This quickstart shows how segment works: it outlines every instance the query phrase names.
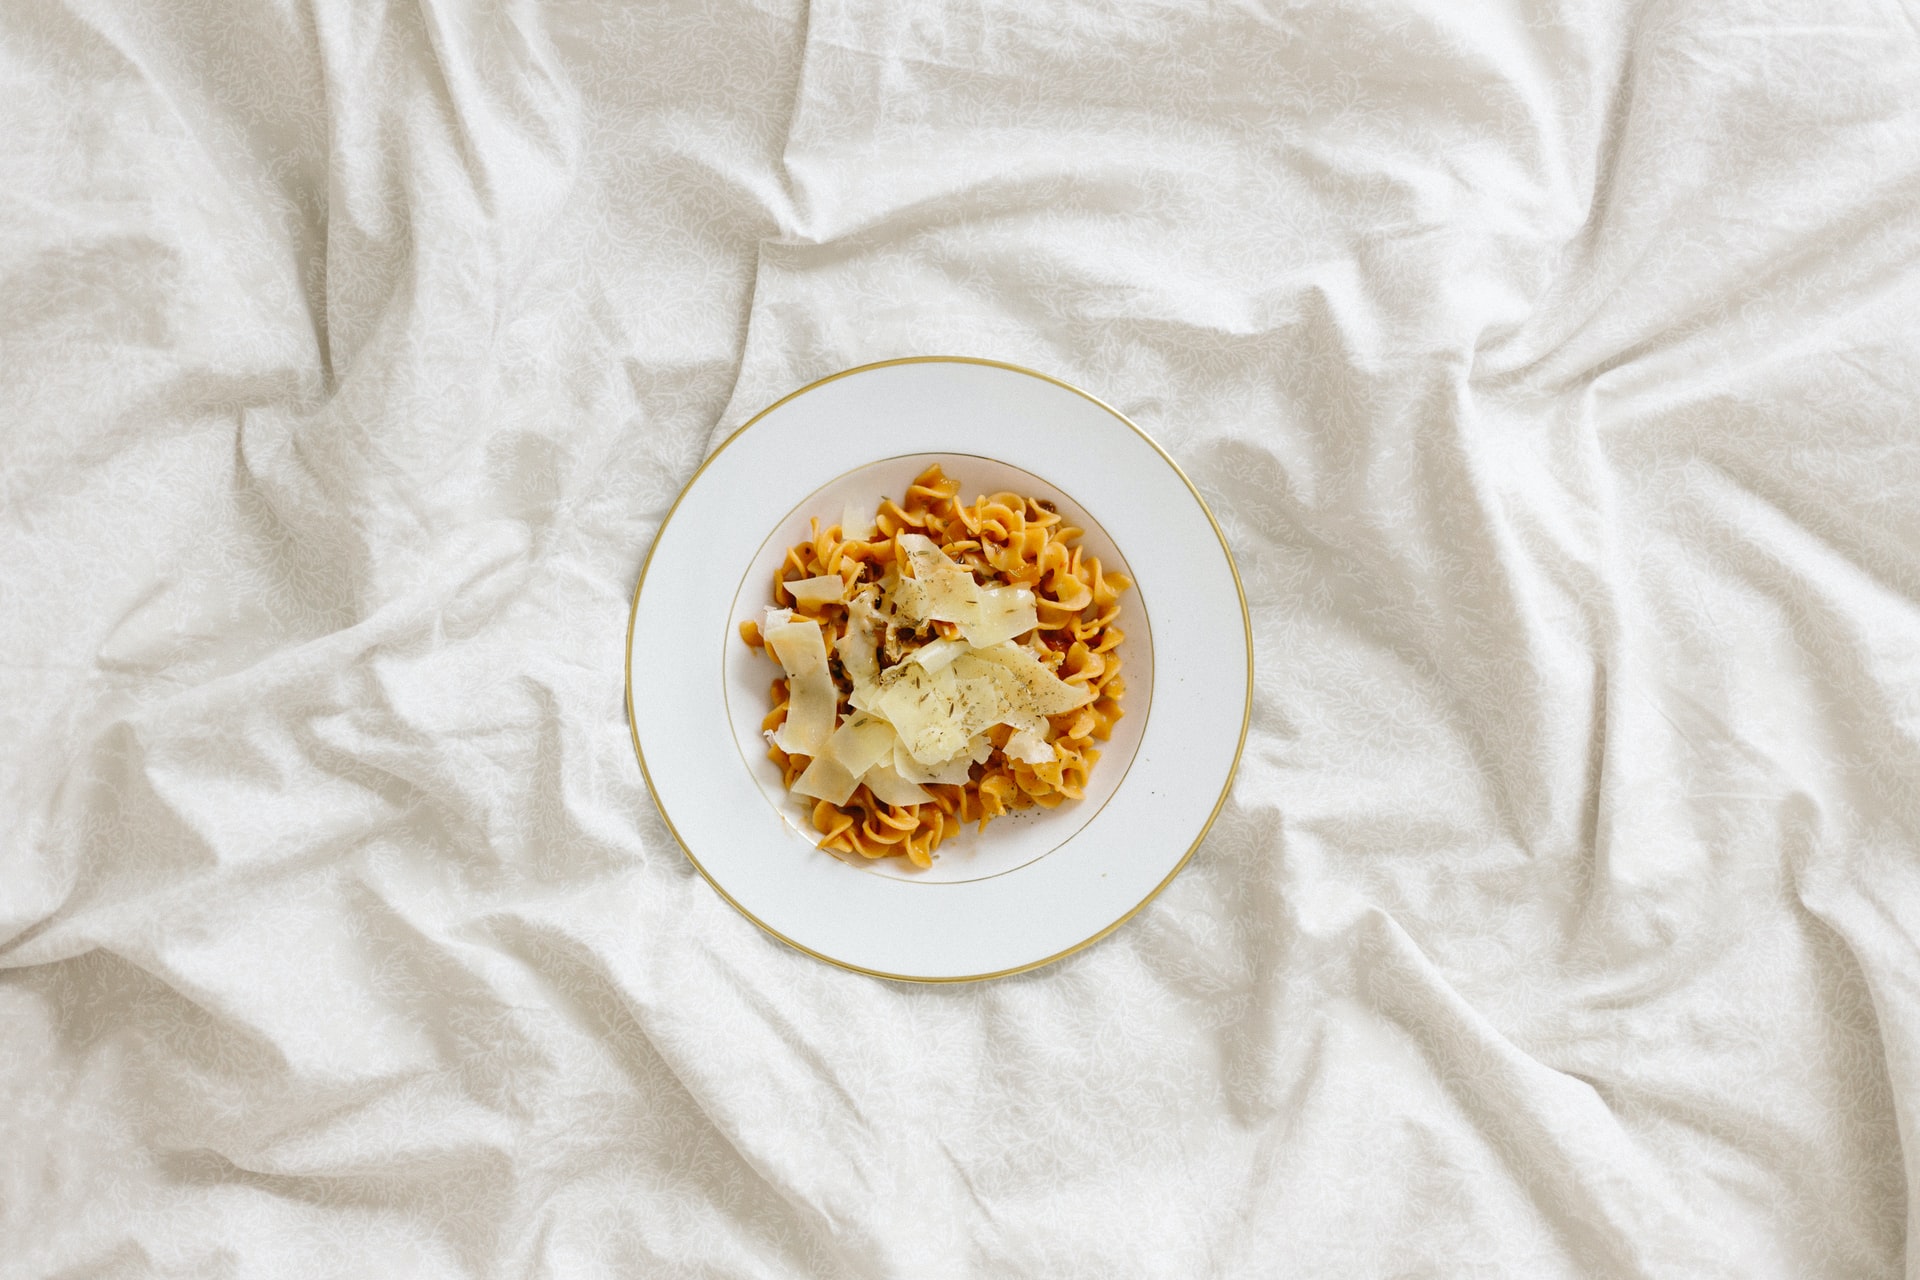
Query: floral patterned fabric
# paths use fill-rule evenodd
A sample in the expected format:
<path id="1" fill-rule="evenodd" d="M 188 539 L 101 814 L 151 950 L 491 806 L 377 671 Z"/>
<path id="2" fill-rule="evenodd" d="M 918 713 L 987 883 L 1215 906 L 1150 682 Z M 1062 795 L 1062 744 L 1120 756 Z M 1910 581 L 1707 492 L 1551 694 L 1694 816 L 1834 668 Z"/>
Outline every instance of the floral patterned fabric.
<path id="1" fill-rule="evenodd" d="M 0 442 L 0 708 L 0 1276 L 1908 1276 L 1920 1011 L 1920 14 L 1909 0 L 1608 5 L 927 3 L 167 4 L 42 0 L 0 11 Z M 651 535 L 706 450 L 770 400 L 847 365 L 927 352 L 1001 358 L 1083 386 L 1156 435 L 1210 500 L 1238 560 L 1257 637 L 1257 698 L 1237 784 L 1210 838 L 1166 893 L 1109 939 L 1043 970 L 982 985 L 919 988 L 846 974 L 765 937 L 698 879 L 646 797 L 621 709 L 625 613 Z"/>

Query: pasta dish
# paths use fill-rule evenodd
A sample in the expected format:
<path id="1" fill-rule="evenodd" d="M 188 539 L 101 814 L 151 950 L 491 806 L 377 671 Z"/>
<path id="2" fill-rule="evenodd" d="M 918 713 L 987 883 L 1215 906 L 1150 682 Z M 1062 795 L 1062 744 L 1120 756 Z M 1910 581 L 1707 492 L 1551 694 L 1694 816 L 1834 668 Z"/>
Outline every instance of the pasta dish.
<path id="1" fill-rule="evenodd" d="M 900 855 L 922 869 L 964 822 L 986 823 L 1011 811 L 1078 800 L 1121 711 L 1119 595 L 1131 585 L 1124 575 L 1105 572 L 1050 502 L 1004 491 L 961 504 L 958 485 L 935 464 L 917 476 L 899 502 L 885 498 L 871 514 L 850 505 L 835 525 L 812 519 L 809 539 L 791 547 L 774 575 L 771 608 L 738 628 L 745 642 L 780 663 L 763 729 L 787 790 L 807 804 L 820 847 L 874 859 Z"/>

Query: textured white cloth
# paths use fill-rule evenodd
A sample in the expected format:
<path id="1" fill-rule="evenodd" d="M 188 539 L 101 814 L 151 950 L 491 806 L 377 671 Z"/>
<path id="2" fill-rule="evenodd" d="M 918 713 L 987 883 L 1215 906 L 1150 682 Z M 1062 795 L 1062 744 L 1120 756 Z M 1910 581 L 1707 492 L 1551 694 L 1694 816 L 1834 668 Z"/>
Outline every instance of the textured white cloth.
<path id="1" fill-rule="evenodd" d="M 1920 16 L 1912 0 L 1677 0 L 1640 5 L 851 3 L 149 5 L 41 0 L 0 10 L 0 710 L 0 1276 L 1909 1276 L 1920 1044 Z M 1229 534 L 1257 628 L 1258 698 L 1238 781 L 1213 835 L 1162 898 L 1108 940 L 1044 970 L 979 986 L 913 987 L 848 975 L 764 937 L 694 875 L 645 796 L 620 706 L 625 609 L 651 533 L 706 448 L 771 398 L 850 364 L 920 352 L 995 356 L 1071 380 L 1131 415 L 1182 461 Z"/>

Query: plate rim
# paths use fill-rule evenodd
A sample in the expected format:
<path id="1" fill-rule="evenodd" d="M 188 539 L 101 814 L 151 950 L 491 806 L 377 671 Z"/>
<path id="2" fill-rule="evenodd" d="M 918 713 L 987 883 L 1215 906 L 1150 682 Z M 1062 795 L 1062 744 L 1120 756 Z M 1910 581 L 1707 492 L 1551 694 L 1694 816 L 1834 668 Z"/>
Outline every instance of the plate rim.
<path id="1" fill-rule="evenodd" d="M 624 700 L 631 742 L 648 795 L 666 827 L 698 874 L 728 905 L 767 934 L 795 950 L 840 969 L 890 981 L 929 984 L 980 982 L 1036 970 L 1096 944 L 1144 910 L 1188 864 L 1224 807 L 1236 777 L 1250 727 L 1255 675 L 1252 629 L 1244 585 L 1228 541 L 1208 503 L 1178 462 L 1146 431 L 1113 406 L 1073 384 L 1031 368 L 991 358 L 955 355 L 921 355 L 890 358 L 849 367 L 802 385 L 753 414 L 707 454 L 676 495 L 657 527 L 642 563 L 630 603 L 624 656 Z M 1087 938 L 1043 958 L 1004 969 L 976 974 L 931 976 L 893 973 L 851 964 L 810 948 L 761 921 L 714 879 L 676 828 L 653 782 L 639 740 L 633 702 L 632 653 L 638 606 L 652 560 L 664 533 L 681 504 L 709 466 L 750 429 L 783 405 L 823 385 L 875 369 L 914 364 L 964 364 L 995 368 L 1031 377 L 1061 388 L 1094 404 L 1140 437 L 1178 477 L 1205 516 L 1225 559 L 1238 601 L 1245 652 L 1245 689 L 1238 740 L 1219 794 L 1197 834 L 1170 870 L 1139 902 Z"/>

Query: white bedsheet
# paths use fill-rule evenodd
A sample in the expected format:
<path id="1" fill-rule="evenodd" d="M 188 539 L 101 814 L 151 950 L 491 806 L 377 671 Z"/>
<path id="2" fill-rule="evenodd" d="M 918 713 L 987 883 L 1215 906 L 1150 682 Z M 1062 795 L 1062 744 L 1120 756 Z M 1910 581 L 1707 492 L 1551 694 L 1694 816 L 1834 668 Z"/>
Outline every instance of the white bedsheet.
<path id="1" fill-rule="evenodd" d="M 1669 0 L 1613 5 L 850 3 L 148 5 L 39 0 L 0 11 L 0 715 L 0 1273 L 9 1276 L 1911 1276 L 1920 1030 L 1920 11 L 1908 0 Z M 1163 897 L 1107 941 L 1044 970 L 980 986 L 916 988 L 844 974 L 765 938 L 697 879 L 648 802 L 620 706 L 625 609 L 651 532 L 708 447 L 773 397 L 849 364 L 926 352 L 995 356 L 1069 379 L 1126 411 L 1181 460 L 1229 532 L 1258 632 L 1258 701 L 1236 788 L 1210 839 Z"/>

